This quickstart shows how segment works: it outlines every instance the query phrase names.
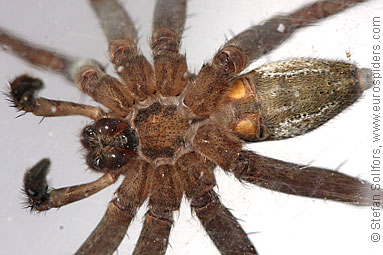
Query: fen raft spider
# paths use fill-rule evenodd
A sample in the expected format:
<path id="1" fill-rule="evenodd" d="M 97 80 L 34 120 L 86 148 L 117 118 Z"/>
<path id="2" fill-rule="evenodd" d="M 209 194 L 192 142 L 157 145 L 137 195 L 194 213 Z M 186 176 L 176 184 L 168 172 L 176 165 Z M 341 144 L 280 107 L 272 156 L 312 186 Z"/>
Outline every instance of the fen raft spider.
<path id="1" fill-rule="evenodd" d="M 25 189 L 29 197 L 30 206 L 39 211 L 60 206 L 99 190 L 114 181 L 118 175 L 126 177 L 114 200 L 110 204 L 108 212 L 112 214 L 121 209 L 130 221 L 136 208 L 148 197 L 150 207 L 135 254 L 164 254 L 167 244 L 167 237 L 172 221 L 172 212 L 178 209 L 180 199 L 184 193 L 190 200 L 193 208 L 222 254 L 232 254 L 228 251 L 254 254 L 254 249 L 244 233 L 235 221 L 221 215 L 231 213 L 220 205 L 217 197 L 212 189 L 215 184 L 211 171 L 217 164 L 240 179 L 251 182 L 263 181 L 257 184 L 277 191 L 354 203 L 360 205 L 369 205 L 372 194 L 362 194 L 361 189 L 368 191 L 367 184 L 359 186 L 359 181 L 334 172 L 333 175 L 344 177 L 345 186 L 356 183 L 350 187 L 352 194 L 345 194 L 343 190 L 336 190 L 333 195 L 326 187 L 336 180 L 336 187 L 342 186 L 338 180 L 332 179 L 321 189 L 315 182 L 318 178 L 323 180 L 329 172 L 319 171 L 315 177 L 309 177 L 311 188 L 304 185 L 300 178 L 296 185 L 302 188 L 302 193 L 292 187 L 283 173 L 277 181 L 265 173 L 251 181 L 244 172 L 258 166 L 255 162 L 257 155 L 242 151 L 242 142 L 232 134 L 253 141 L 276 139 L 302 134 L 320 125 L 353 102 L 359 95 L 358 91 L 348 91 L 369 86 L 363 76 L 368 76 L 368 71 L 346 64 L 305 59 L 278 63 L 285 74 L 294 71 L 298 73 L 313 66 L 326 72 L 332 72 L 331 76 L 322 78 L 298 75 L 297 79 L 303 78 L 321 88 L 317 81 L 336 84 L 341 88 L 334 101 L 325 96 L 334 92 L 323 87 L 323 91 L 313 89 L 309 92 L 304 89 L 298 95 L 316 92 L 324 97 L 323 101 L 315 102 L 309 101 L 313 106 L 321 109 L 320 113 L 305 108 L 307 102 L 301 106 L 290 100 L 274 101 L 266 96 L 274 95 L 268 91 L 259 96 L 255 83 L 264 79 L 254 77 L 262 71 L 237 76 L 249 62 L 266 52 L 253 53 L 254 45 L 241 45 L 241 39 L 233 46 L 230 40 L 216 55 L 210 65 L 205 66 L 196 78 L 188 73 L 182 56 L 177 53 L 185 16 L 184 6 L 180 3 L 179 11 L 170 12 L 157 7 L 154 24 L 161 24 L 153 33 L 154 74 L 143 58 L 134 55 L 136 61 L 127 63 L 116 60 L 116 71 L 121 75 L 122 83 L 107 76 L 96 62 L 72 60 L 64 56 L 52 56 L 49 63 L 41 63 L 42 55 L 28 60 L 34 64 L 60 72 L 76 82 L 83 91 L 109 108 L 111 112 L 106 113 L 99 108 L 75 105 L 34 97 L 34 91 L 40 88 L 40 80 L 21 75 L 12 82 L 11 96 L 15 106 L 22 110 L 44 116 L 57 116 L 80 114 L 94 119 L 96 123 L 85 128 L 82 134 L 84 147 L 90 149 L 87 160 L 91 168 L 106 173 L 98 182 L 98 187 L 93 186 L 85 192 L 83 188 L 73 188 L 78 197 L 71 195 L 69 201 L 54 198 L 63 191 L 67 195 L 67 188 L 45 192 L 45 181 L 37 173 L 44 173 L 48 164 L 47 160 L 42 161 L 26 174 Z M 106 20 L 104 30 L 109 42 L 112 62 L 120 54 L 128 55 L 134 46 L 136 35 L 126 16 L 118 20 L 118 25 L 123 19 L 127 25 L 127 30 L 116 30 L 115 20 L 110 18 L 114 4 L 118 10 L 124 10 L 114 2 L 109 0 L 108 8 L 97 8 L 101 23 Z M 86 242 L 82 248 L 89 254 L 109 254 L 118 246 L 120 239 L 116 240 L 116 236 L 103 231 L 102 240 Z M 298 105 L 295 113 L 276 127 L 272 121 L 281 114 L 269 115 L 262 111 L 269 104 L 282 104 L 278 109 L 288 108 L 283 112 L 292 111 L 293 106 Z M 276 29 L 268 28 L 284 38 L 265 38 L 265 44 L 274 48 L 289 35 L 289 26 L 278 20 Z M 16 43 L 22 41 L 4 32 L 0 35 L 2 44 L 8 44 L 15 53 L 34 53 L 36 49 L 22 49 L 18 52 Z M 115 233 L 117 227 L 122 239 L 129 223 L 111 216 L 103 220 L 116 221 L 116 225 L 108 224 L 110 233 Z M 292 123 L 302 123 L 299 118 L 309 118 L 318 116 L 313 123 L 296 127 Z M 139 81 L 129 82 L 130 77 L 137 78 L 137 70 L 142 71 L 137 79 L 152 80 L 152 87 L 147 81 L 138 87 Z M 282 72 L 273 70 L 274 66 L 270 64 L 262 67 L 268 70 L 266 76 Z M 339 76 L 332 68 L 350 71 L 349 77 Z M 146 184 L 134 182 L 148 173 Z M 312 16 L 304 16 L 304 22 L 311 23 L 316 21 Z M 297 96 L 297 89 L 291 89 L 286 97 Z M 279 170 L 273 161 L 268 173 Z M 99 7 L 107 1 L 90 1 Z M 222 225 L 231 226 L 229 231 L 222 231 Z M 160 230 L 152 226 L 158 222 L 162 224 Z M 163 238 L 164 243 L 152 242 L 157 238 Z M 315 167 L 308 167 L 304 170 L 315 172 Z M 236 243 L 224 242 L 228 237 Z M 142 197 L 134 192 L 141 189 Z M 301 9 L 303 15 L 308 13 L 307 9 Z M 176 68 L 169 64 L 176 60 Z M 299 170 L 299 178 L 306 172 Z M 261 45 L 260 49 L 272 50 Z M 349 7 L 342 2 L 341 8 Z M 161 63 L 161 58 L 170 59 Z M 53 62 L 60 64 L 57 69 Z M 167 22 L 174 18 L 177 22 Z M 338 82 L 343 79 L 351 82 Z M 298 171 L 295 165 L 291 170 Z M 159 145 L 151 143 L 158 140 Z M 152 129 L 162 130 L 155 133 Z M 134 67 L 138 62 L 142 66 Z M 204 218 L 205 212 L 210 218 Z M 221 219 L 225 223 L 218 225 Z M 111 132 L 105 130 L 106 125 Z M 164 129 L 167 133 L 162 137 Z"/>

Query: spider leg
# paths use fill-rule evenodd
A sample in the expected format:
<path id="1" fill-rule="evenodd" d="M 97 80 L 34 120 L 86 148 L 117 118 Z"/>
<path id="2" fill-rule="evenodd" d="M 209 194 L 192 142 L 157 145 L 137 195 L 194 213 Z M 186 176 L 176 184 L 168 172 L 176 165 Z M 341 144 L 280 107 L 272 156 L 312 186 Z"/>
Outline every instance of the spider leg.
<path id="1" fill-rule="evenodd" d="M 122 85 L 131 91 L 136 99 L 143 100 L 155 92 L 154 77 L 152 67 L 143 55 L 138 52 L 137 45 L 137 33 L 131 20 L 128 14 L 120 4 L 114 0 L 90 0 L 90 3 L 94 10 L 100 22 L 105 35 L 108 41 L 111 61 L 114 65 L 117 72 L 123 81 Z"/>
<path id="2" fill-rule="evenodd" d="M 77 83 L 78 87 L 85 93 L 92 97 L 98 102 L 106 106 L 118 114 L 124 116 L 126 115 L 126 110 L 133 104 L 133 99 L 130 92 L 116 79 L 104 73 L 101 66 L 95 60 L 78 60 L 65 56 L 59 54 L 53 51 L 45 50 L 40 47 L 32 45 L 29 43 L 17 37 L 12 35 L 0 28 L 0 45 L 8 46 L 11 52 L 30 63 L 39 67 L 52 70 L 60 73 L 67 77 L 70 80 Z M 71 108 L 71 106 L 67 106 L 67 108 Z"/>
<path id="3" fill-rule="evenodd" d="M 27 205 L 32 210 L 43 211 L 64 206 L 68 204 L 88 197 L 111 185 L 118 179 L 119 173 L 107 173 L 97 180 L 86 184 L 79 185 L 57 189 L 49 190 L 46 178 L 49 169 L 50 161 L 49 159 L 43 159 L 26 172 L 24 178 L 24 191 L 28 198 Z"/>
<path id="4" fill-rule="evenodd" d="M 99 68 L 94 66 L 79 66 L 76 71 L 77 75 L 76 80 L 79 88 L 86 94 L 92 97 L 96 101 L 104 105 L 117 114 L 123 117 L 126 116 L 130 108 L 133 104 L 134 100 L 129 90 L 120 82 L 115 78 L 107 74 Z"/>
<path id="5" fill-rule="evenodd" d="M 202 156 L 211 160 L 218 165 L 224 169 L 232 169 L 237 165 L 234 159 L 238 158 L 238 154 L 242 149 L 243 143 L 240 139 L 233 135 L 230 131 L 219 128 L 219 124 L 208 124 L 199 128 L 194 138 L 193 144 L 194 144 L 196 152 Z"/>
<path id="6" fill-rule="evenodd" d="M 227 63 L 218 60 L 226 60 L 219 56 L 226 53 L 230 60 L 231 48 L 233 47 L 240 51 L 241 59 L 244 62 L 238 62 L 237 58 L 233 58 L 234 68 L 232 72 L 236 74 L 240 72 L 252 61 L 268 53 L 279 46 L 297 30 L 297 29 L 308 26 L 323 19 L 352 7 L 359 3 L 366 2 L 366 0 L 349 0 L 331 1 L 326 0 L 324 1 L 318 1 L 303 7 L 288 15 L 279 15 L 272 18 L 259 25 L 252 26 L 234 37 L 226 43 L 222 49 L 217 53 L 213 59 L 218 65 L 223 65 Z"/>
<path id="7" fill-rule="evenodd" d="M 87 239 L 77 251 L 75 254 L 113 254 L 126 234 L 129 224 L 136 214 L 137 209 L 139 208 L 148 196 L 146 189 L 148 174 L 150 168 L 149 164 L 143 161 L 134 160 L 130 165 L 125 178 L 121 185 L 115 193 L 115 198 L 111 201 L 107 210 L 100 222 Z"/>
<path id="8" fill-rule="evenodd" d="M 202 160 L 194 153 L 189 153 L 180 157 L 175 164 L 178 173 L 183 181 L 181 184 L 187 198 L 191 200 L 191 206 L 217 248 L 223 254 L 257 254 L 255 249 L 244 230 L 240 226 L 235 218 L 226 207 L 221 204 L 217 194 L 212 190 L 216 186 L 216 182 L 213 170 L 216 166 L 211 161 L 206 159 Z"/>
<path id="9" fill-rule="evenodd" d="M 216 182 L 215 177 L 213 171 L 216 165 L 211 161 L 206 159 L 202 160 L 194 152 L 185 154 L 180 157 L 175 164 L 177 171 L 178 176 L 180 176 L 181 184 L 182 189 L 188 198 L 192 198 L 197 196 L 208 191 L 216 186 Z"/>
<path id="10" fill-rule="evenodd" d="M 129 225 L 133 217 L 123 212 L 111 201 L 103 217 L 97 226 L 88 238 L 80 248 L 80 249 L 76 251 L 75 255 L 100 254 L 111 255 L 118 247 L 125 236 Z"/>
<path id="11" fill-rule="evenodd" d="M 238 138 L 217 128 L 213 125 L 208 124 L 199 128 L 194 139 L 194 143 L 197 152 L 203 156 L 208 158 L 217 164 L 225 170 L 233 173 L 238 179 L 276 191 L 295 195 L 325 199 L 354 204 L 364 206 L 368 206 L 377 200 L 382 204 L 383 193 L 378 190 L 373 190 L 371 184 L 366 181 L 362 180 L 331 170 L 299 165 L 258 155 L 254 152 L 242 151 L 242 145 Z"/>
<path id="12" fill-rule="evenodd" d="M 204 65 L 196 78 L 195 85 L 188 90 L 185 98 L 185 102 L 197 116 L 205 117 L 214 111 L 222 95 L 227 89 L 230 81 L 235 75 L 239 73 L 252 61 L 269 52 L 277 47 L 281 44 L 299 28 L 307 26 L 313 23 L 351 7 L 360 2 L 365 2 L 365 0 L 345 0 L 341 1 L 319 1 L 301 8 L 291 14 L 287 15 L 276 16 L 260 25 L 252 26 L 231 39 L 219 50 L 210 63 Z"/>
<path id="13" fill-rule="evenodd" d="M 149 204 L 149 209 L 145 217 L 145 221 L 139 238 L 133 253 L 135 255 L 150 255 L 165 254 L 168 244 L 169 237 L 172 225 L 173 225 L 173 212 L 179 209 L 182 195 L 181 187 L 174 166 L 170 165 L 161 165 L 152 173 L 151 182 Z"/>
<path id="14" fill-rule="evenodd" d="M 383 201 L 383 193 L 378 190 L 374 190 L 372 185 L 366 181 L 346 175 L 342 173 L 326 169 L 315 167 L 299 165 L 259 155 L 250 151 L 242 151 L 237 162 L 237 166 L 231 171 L 239 180 L 247 182 L 272 190 L 289 194 L 335 201 L 349 203 L 362 206 L 369 206 L 374 202 L 379 202 L 381 205 Z"/>
<path id="15" fill-rule="evenodd" d="M 180 43 L 184 27 L 186 15 L 186 0 L 159 0 L 156 4 L 154 15 L 152 33 L 152 45 L 156 83 L 156 88 L 159 93 L 164 96 L 176 96 L 182 92 L 188 81 L 189 74 L 188 73 L 185 55 L 179 53 Z"/>
<path id="16" fill-rule="evenodd" d="M 146 213 L 145 220 L 141 233 L 134 250 L 132 255 L 156 255 L 165 254 L 168 244 L 171 228 L 173 224 L 173 217 L 172 212 L 163 212 L 160 216 L 152 214 L 150 211 Z"/>
<path id="17" fill-rule="evenodd" d="M 17 108 L 22 111 L 31 112 L 37 116 L 51 117 L 77 115 L 81 115 L 96 120 L 96 119 L 105 118 L 110 115 L 105 113 L 101 108 L 71 102 L 54 100 L 39 97 L 35 97 L 36 91 L 40 90 L 43 86 L 43 82 L 38 79 L 30 77 L 26 75 L 21 75 L 11 82 L 10 83 L 10 91 L 8 95 L 8 100 L 13 104 L 12 106 Z"/>
<path id="18" fill-rule="evenodd" d="M 194 197 L 191 202 L 191 205 L 197 216 L 201 222 L 207 233 L 221 254 L 228 255 L 244 254 L 248 255 L 253 254 L 258 254 L 246 233 L 242 228 L 235 217 L 231 213 L 219 200 L 218 196 L 211 188 L 211 190 L 199 196 Z"/>
<path id="19" fill-rule="evenodd" d="M 2 28 L 0 28 L 0 44 L 2 49 L 16 55 L 23 60 L 35 66 L 50 70 L 56 72 L 63 75 L 71 81 L 74 81 L 76 75 L 72 69 L 79 65 L 84 65 L 101 66 L 95 60 L 87 59 L 75 59 L 71 57 L 64 55 L 52 50 L 43 49 L 43 46 L 34 45 L 10 33 Z"/>
<path id="20" fill-rule="evenodd" d="M 112 0 L 89 0 L 91 6 L 97 15 L 104 33 L 109 43 L 110 43 L 116 40 L 125 39 L 134 42 L 137 40 L 137 32 L 131 19 L 128 14 L 121 5 L 120 5 L 118 1 Z"/>

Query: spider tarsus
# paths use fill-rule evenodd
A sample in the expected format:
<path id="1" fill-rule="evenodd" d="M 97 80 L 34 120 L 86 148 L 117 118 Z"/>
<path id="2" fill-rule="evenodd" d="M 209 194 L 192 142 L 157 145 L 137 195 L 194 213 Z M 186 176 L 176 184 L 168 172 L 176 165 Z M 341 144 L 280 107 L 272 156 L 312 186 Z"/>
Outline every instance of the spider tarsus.
<path id="1" fill-rule="evenodd" d="M 23 190 L 27 197 L 27 206 L 32 210 L 39 210 L 39 207 L 46 203 L 50 199 L 50 195 L 48 191 L 49 187 L 47 182 L 46 177 L 49 171 L 50 161 L 47 157 L 41 160 L 31 168 L 27 170 L 24 176 L 24 185 Z"/>
<path id="2" fill-rule="evenodd" d="M 14 107 L 15 107 L 26 112 L 28 112 L 32 110 L 35 104 L 35 96 L 37 91 L 43 89 L 43 84 L 42 80 L 32 77 L 28 75 L 24 74 L 15 78 L 10 84 L 10 91 L 9 93 L 10 101 L 12 101 Z"/>

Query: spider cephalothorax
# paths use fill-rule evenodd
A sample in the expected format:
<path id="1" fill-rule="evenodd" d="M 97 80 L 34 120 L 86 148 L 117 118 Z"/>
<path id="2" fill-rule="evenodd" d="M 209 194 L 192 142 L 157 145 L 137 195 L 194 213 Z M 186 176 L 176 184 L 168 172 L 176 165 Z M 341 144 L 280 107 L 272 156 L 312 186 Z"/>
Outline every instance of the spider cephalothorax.
<path id="1" fill-rule="evenodd" d="M 331 170 L 294 164 L 263 156 L 243 148 L 244 140 L 257 141 L 285 139 L 306 133 L 318 127 L 356 101 L 364 90 L 372 86 L 371 71 L 348 63 L 317 59 L 293 59 L 266 64 L 246 73 L 242 73 L 249 63 L 272 50 L 285 41 L 296 30 L 352 6 L 356 1 L 326 1 L 313 3 L 285 16 L 277 16 L 258 26 L 252 26 L 225 43 L 209 63 L 204 64 L 197 75 L 188 72 L 185 56 L 178 51 L 186 17 L 186 0 L 158 0 L 155 8 L 151 46 L 153 55 L 153 66 L 137 49 L 137 33 L 127 13 L 116 0 L 90 0 L 109 43 L 109 54 L 119 79 L 112 77 L 94 60 L 77 60 L 34 46 L 0 29 L 0 43 L 9 46 L 13 52 L 35 65 L 61 73 L 109 111 L 97 107 L 36 97 L 35 92 L 42 88 L 42 81 L 23 74 L 10 83 L 10 99 L 18 109 L 40 116 L 82 115 L 93 119 L 93 123 L 85 127 L 81 134 L 81 142 L 86 151 L 86 161 L 91 169 L 103 173 L 102 177 L 91 183 L 58 189 L 50 189 L 45 178 L 48 172 L 49 160 L 45 158 L 25 173 L 24 188 L 30 208 L 40 211 L 56 208 L 87 197 L 114 183 L 121 176 L 123 180 L 100 223 L 75 254 L 111 254 L 117 249 L 138 209 L 148 200 L 148 207 L 143 228 L 134 251 L 136 255 L 165 254 L 173 221 L 173 213 L 179 209 L 183 196 L 188 199 L 193 210 L 211 239 L 222 254 L 257 254 L 255 247 L 230 211 L 222 203 L 214 190 L 216 182 L 213 170 L 217 165 L 240 180 L 283 193 L 330 200 L 364 206 L 382 202 L 382 193 L 371 190 L 368 182 Z"/>
<path id="2" fill-rule="evenodd" d="M 180 105 L 180 98 L 172 97 L 165 98 L 159 97 L 154 97 L 142 102 L 137 103 L 129 112 L 127 116 L 123 121 L 115 119 L 103 118 L 84 128 L 81 141 L 84 147 L 88 150 L 87 159 L 88 164 L 91 168 L 96 170 L 107 169 L 113 170 L 122 167 L 129 159 L 134 154 L 138 154 L 148 162 L 155 166 L 169 163 L 172 164 L 182 155 L 192 150 L 190 137 L 194 137 L 199 122 L 187 117 L 182 113 L 186 113 L 185 106 Z"/>
<path id="3" fill-rule="evenodd" d="M 149 102 L 147 106 L 141 108 L 142 106 L 134 112 L 132 122 L 138 133 L 140 138 L 140 154 L 150 162 L 152 162 L 156 165 L 162 164 L 166 162 L 173 163 L 180 155 L 185 153 L 184 151 L 187 147 L 187 135 L 192 127 L 191 122 L 186 116 L 182 114 L 181 106 L 178 102 L 175 104 L 165 104 L 165 99 L 162 103 L 157 101 Z M 175 102 L 175 100 L 169 100 Z"/>

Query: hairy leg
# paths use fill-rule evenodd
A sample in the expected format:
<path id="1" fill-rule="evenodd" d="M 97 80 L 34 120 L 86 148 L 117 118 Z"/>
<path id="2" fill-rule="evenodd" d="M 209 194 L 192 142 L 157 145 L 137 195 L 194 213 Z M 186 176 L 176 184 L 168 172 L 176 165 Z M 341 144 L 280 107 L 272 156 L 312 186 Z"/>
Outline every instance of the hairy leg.
<path id="1" fill-rule="evenodd" d="M 157 0 L 154 13 L 152 37 L 152 45 L 156 83 L 156 88 L 159 93 L 164 96 L 174 96 L 180 94 L 188 82 L 189 75 L 188 73 L 185 55 L 179 53 L 180 42 L 184 28 L 186 13 L 186 0 Z"/>
<path id="2" fill-rule="evenodd" d="M 299 28 L 307 26 L 329 16 L 351 7 L 364 0 L 344 0 L 342 1 L 319 1 L 304 7 L 288 15 L 274 17 L 260 25 L 253 26 L 229 40 L 215 56 L 211 62 L 203 66 L 196 78 L 195 85 L 188 90 L 185 98 L 185 102 L 197 116 L 203 117 L 207 116 L 214 111 L 222 96 L 228 88 L 230 82 L 235 75 L 239 73 L 252 61 L 276 48 L 281 44 Z"/>
<path id="3" fill-rule="evenodd" d="M 272 190 L 294 195 L 330 200 L 364 206 L 369 206 L 375 201 L 383 202 L 383 194 L 381 191 L 372 189 L 372 185 L 368 182 L 336 171 L 315 167 L 299 165 L 259 155 L 250 151 L 242 151 L 236 163 L 236 167 L 231 171 L 239 180 L 247 182 Z"/>
<path id="4" fill-rule="evenodd" d="M 173 224 L 173 216 L 171 211 L 167 214 L 163 213 L 159 216 L 160 215 L 153 215 L 150 211 L 146 213 L 144 225 L 137 243 L 132 255 L 161 255 L 165 254 L 168 244 L 171 228 Z"/>
<path id="5" fill-rule="evenodd" d="M 78 250 L 75 254 L 113 254 L 125 236 L 130 223 L 136 214 L 137 209 L 140 207 L 147 197 L 148 194 L 146 190 L 148 173 L 151 168 L 148 163 L 142 161 L 134 160 L 129 165 L 129 167 L 126 171 L 126 177 L 121 185 L 115 194 L 115 198 L 111 201 L 107 210 L 100 222 L 87 239 Z"/>
<path id="6" fill-rule="evenodd" d="M 10 83 L 10 91 L 8 95 L 8 100 L 13 104 L 11 105 L 21 111 L 30 112 L 37 116 L 50 117 L 80 115 L 96 120 L 101 118 L 105 118 L 113 114 L 106 114 L 101 108 L 70 102 L 54 100 L 39 97 L 35 97 L 36 92 L 43 87 L 43 83 L 41 80 L 24 75 L 21 75 L 11 82 Z"/>
<path id="7" fill-rule="evenodd" d="M 67 77 L 70 81 L 75 82 L 82 91 L 92 97 L 98 102 L 106 106 L 121 116 L 126 116 L 126 110 L 133 104 L 133 99 L 130 92 L 117 80 L 103 72 L 101 66 L 96 61 L 84 59 L 77 60 L 73 58 L 65 56 L 53 51 L 42 49 L 42 47 L 33 45 L 9 33 L 0 28 L 0 45 L 6 45 L 10 52 L 15 54 L 24 60 L 36 66 L 57 72 Z M 61 106 L 67 111 L 74 105 Z"/>
<path id="8" fill-rule="evenodd" d="M 259 25 L 252 26 L 234 37 L 226 43 L 222 49 L 217 53 L 213 59 L 213 63 L 226 68 L 231 72 L 237 74 L 243 70 L 249 63 L 254 60 L 278 47 L 298 29 L 309 26 L 314 23 L 352 7 L 359 3 L 366 2 L 366 0 L 351 0 L 329 1 L 318 1 L 303 7 L 288 15 L 279 15 L 272 18 Z M 233 67 L 227 66 L 227 62 L 222 61 L 229 57 L 229 62 Z M 226 56 L 223 59 L 222 55 Z M 241 57 L 235 55 L 239 54 Z M 235 53 L 232 53 L 233 49 Z"/>
<path id="9" fill-rule="evenodd" d="M 120 5 L 118 1 L 112 0 L 89 0 L 91 6 L 99 18 L 100 24 L 107 39 L 110 44 L 113 40 L 125 39 L 130 40 L 134 43 L 137 39 L 137 33 L 133 23 L 127 12 L 124 10 L 123 6 Z"/>
<path id="10" fill-rule="evenodd" d="M 134 251 L 133 255 L 154 255 L 165 254 L 168 244 L 171 228 L 173 224 L 173 212 L 179 209 L 182 197 L 182 193 L 179 181 L 177 180 L 175 166 L 167 165 L 162 165 L 153 170 L 151 175 L 150 196 L 148 205 L 149 209 L 146 215 L 144 225 Z"/>
<path id="11" fill-rule="evenodd" d="M 57 189 L 50 190 L 47 183 L 46 177 L 48 173 L 50 164 L 49 159 L 43 159 L 25 173 L 24 180 L 24 191 L 27 196 L 27 206 L 31 208 L 31 210 L 44 211 L 53 208 L 58 208 L 88 197 L 113 184 L 118 178 L 120 172 L 112 173 L 107 173 L 97 180 L 90 183 Z"/>
<path id="12" fill-rule="evenodd" d="M 43 46 L 34 45 L 10 33 L 2 28 L 0 28 L 0 45 L 2 45 L 1 49 L 4 49 L 35 66 L 39 67 L 56 72 L 63 75 L 68 79 L 74 83 L 76 75 L 75 70 L 77 66 L 89 65 L 96 66 L 100 67 L 101 65 L 97 63 L 97 61 L 90 59 L 76 59 L 72 57 L 66 56 L 57 52 L 58 51 L 44 49 Z"/>
<path id="13" fill-rule="evenodd" d="M 179 158 L 176 164 L 177 173 L 183 181 L 181 184 L 186 196 L 191 202 L 191 206 L 208 234 L 220 252 L 227 255 L 244 254 L 256 254 L 256 250 L 236 219 L 225 206 L 223 206 L 219 200 L 218 196 L 212 189 L 217 185 L 213 171 L 215 164 L 208 160 L 199 158 L 195 153 L 188 153 Z"/>
<path id="14" fill-rule="evenodd" d="M 191 205 L 194 211 L 201 222 L 207 233 L 215 245 L 222 255 L 230 255 L 245 254 L 243 255 L 257 254 L 256 250 L 245 232 L 239 224 L 237 220 L 225 206 L 220 202 L 217 194 L 212 190 L 209 191 L 199 196 L 194 197 L 191 202 Z"/>
<path id="15" fill-rule="evenodd" d="M 102 254 L 109 255 L 114 254 L 114 252 L 118 247 L 125 236 L 129 225 L 133 217 L 120 210 L 113 201 L 109 205 L 103 217 L 97 226 L 92 233 L 81 247 L 76 251 L 75 255 Z"/>
<path id="16" fill-rule="evenodd" d="M 289 194 L 331 200 L 365 206 L 370 206 L 375 200 L 382 201 L 383 196 L 382 192 L 372 190 L 370 183 L 338 172 L 320 168 L 307 166 L 303 166 L 274 159 L 262 156 L 250 151 L 242 151 L 242 145 L 239 139 L 226 132 L 211 125 L 207 125 L 200 128 L 195 136 L 194 143 L 197 152 L 213 161 L 225 170 L 233 173 L 238 179 L 270 189 Z"/>
<path id="17" fill-rule="evenodd" d="M 78 74 L 76 78 L 76 82 L 81 90 L 86 94 L 92 97 L 96 101 L 102 104 L 120 116 L 125 117 L 129 111 L 131 105 L 132 106 L 134 101 L 129 90 L 127 90 L 123 84 L 115 78 L 107 74 L 99 68 L 92 66 L 80 66 L 77 71 Z"/>
<path id="18" fill-rule="evenodd" d="M 238 158 L 238 153 L 242 150 L 243 142 L 228 130 L 218 128 L 216 124 L 208 124 L 199 128 L 195 136 L 193 143 L 195 147 L 196 152 L 200 155 L 209 159 L 224 169 L 231 169 L 235 167 L 236 163 L 234 159 Z"/>
<path id="19" fill-rule="evenodd" d="M 128 14 L 120 4 L 115 0 L 90 0 L 90 3 L 94 10 L 100 22 L 108 41 L 111 61 L 114 65 L 117 72 L 123 81 L 122 85 L 124 89 L 132 92 L 134 97 L 139 100 L 143 100 L 155 92 L 155 88 L 153 71 L 151 65 L 137 49 L 137 33 L 131 20 Z"/>

